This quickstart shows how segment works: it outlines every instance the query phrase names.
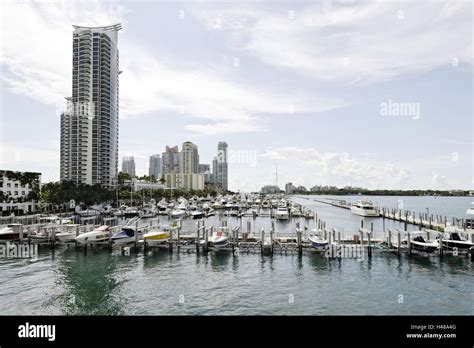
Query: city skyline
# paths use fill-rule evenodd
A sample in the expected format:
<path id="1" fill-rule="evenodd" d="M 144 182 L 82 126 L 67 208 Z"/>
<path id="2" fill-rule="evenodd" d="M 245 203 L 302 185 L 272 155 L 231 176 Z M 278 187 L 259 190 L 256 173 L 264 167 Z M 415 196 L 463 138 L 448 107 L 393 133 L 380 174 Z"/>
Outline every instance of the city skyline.
<path id="1" fill-rule="evenodd" d="M 189 140 L 199 145 L 201 157 L 210 163 L 215 153 L 215 144 L 222 139 L 233 145 L 229 153 L 229 190 L 254 191 L 274 182 L 275 164 L 279 167 L 279 187 L 288 182 L 309 187 L 315 184 L 399 189 L 422 188 L 445 189 L 472 188 L 472 81 L 471 3 L 409 3 L 335 2 L 282 4 L 231 3 L 193 4 L 108 2 L 86 4 L 78 1 L 69 3 L 3 3 L 2 28 L 12 27 L 20 17 L 25 24 L 17 28 L 16 37 L 4 37 L 2 55 L 2 134 L 0 163 L 2 168 L 41 172 L 44 181 L 59 180 L 59 117 L 65 109 L 62 98 L 69 95 L 72 77 L 71 25 L 97 26 L 124 23 L 120 36 L 120 121 L 120 143 L 118 157 L 134 154 L 139 175 L 147 174 L 149 156 L 167 145 Z M 41 131 L 26 126 L 40 120 Z M 161 26 L 150 26 L 158 20 Z"/>

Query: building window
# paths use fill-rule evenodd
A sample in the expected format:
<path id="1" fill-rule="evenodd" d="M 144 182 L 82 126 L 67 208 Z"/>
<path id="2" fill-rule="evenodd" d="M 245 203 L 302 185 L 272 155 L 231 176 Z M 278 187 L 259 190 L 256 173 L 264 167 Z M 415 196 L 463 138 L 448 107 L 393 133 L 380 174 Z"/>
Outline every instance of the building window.
<path id="1" fill-rule="evenodd" d="M 18 188 L 19 184 L 17 183 L 15 183 L 15 188 Z"/>
<path id="2" fill-rule="evenodd" d="M 10 188 L 11 187 L 11 183 L 7 183 L 7 187 Z"/>
<path id="3" fill-rule="evenodd" d="M 18 195 L 18 191 L 14 191 L 14 195 L 17 196 Z"/>
<path id="4" fill-rule="evenodd" d="M 25 196 L 25 191 L 22 191 L 22 196 Z"/>

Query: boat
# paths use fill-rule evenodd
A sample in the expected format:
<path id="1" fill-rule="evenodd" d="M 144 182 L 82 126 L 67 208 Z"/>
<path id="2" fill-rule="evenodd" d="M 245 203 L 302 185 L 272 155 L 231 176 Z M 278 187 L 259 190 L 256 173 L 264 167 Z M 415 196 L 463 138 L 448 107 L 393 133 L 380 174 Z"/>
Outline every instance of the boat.
<path id="1" fill-rule="evenodd" d="M 115 245 L 126 245 L 132 243 L 133 243 L 137 240 L 141 239 L 142 235 L 142 231 L 136 231 L 135 227 L 129 226 L 124 226 L 119 232 L 115 233 L 111 236 L 111 239 Z"/>
<path id="2" fill-rule="evenodd" d="M 4 227 L 0 229 L 0 242 L 10 242 L 20 240 L 20 231 L 23 225 L 19 224 L 9 224 Z"/>
<path id="3" fill-rule="evenodd" d="M 53 234 L 54 230 L 58 227 L 52 226 L 45 226 L 40 229 L 40 231 L 33 233 L 28 236 L 29 239 L 32 243 L 37 244 L 48 243 L 53 241 Z"/>
<path id="4" fill-rule="evenodd" d="M 154 204 L 148 203 L 143 205 L 143 209 L 140 211 L 139 216 L 142 218 L 152 218 L 156 216 Z"/>
<path id="5" fill-rule="evenodd" d="M 470 217 L 465 219 L 465 228 L 470 229 L 474 229 L 474 218 Z M 469 208 L 468 208 L 466 212 L 467 215 L 473 216 L 474 214 L 474 206 L 473 206 Z M 472 204 L 474 205 L 474 201 Z"/>
<path id="6" fill-rule="evenodd" d="M 226 232 L 224 228 L 220 229 L 222 230 L 218 230 L 213 233 L 210 237 L 208 241 L 209 241 L 209 245 L 215 249 L 220 249 L 224 248 L 228 246 L 228 237 Z"/>
<path id="7" fill-rule="evenodd" d="M 432 253 L 437 249 L 439 248 L 439 244 L 438 241 L 426 241 L 423 235 L 425 233 L 423 232 L 412 232 L 410 235 L 410 247 L 415 250 L 422 251 L 420 252 Z"/>
<path id="8" fill-rule="evenodd" d="M 357 201 L 351 205 L 350 209 L 353 214 L 366 217 L 376 217 L 380 215 L 377 211 L 377 210 L 371 201 L 365 200 L 359 200 Z"/>
<path id="9" fill-rule="evenodd" d="M 320 230 L 316 229 L 312 229 L 313 234 L 309 235 L 308 240 L 310 241 L 312 248 L 319 249 L 324 249 L 329 245 L 328 240 L 324 239 Z"/>
<path id="10" fill-rule="evenodd" d="M 192 211 L 191 214 L 192 218 L 195 219 L 201 219 L 204 215 L 203 211 L 199 209 Z"/>
<path id="11" fill-rule="evenodd" d="M 100 215 L 100 212 L 98 210 L 94 209 L 85 209 L 87 210 L 82 210 L 77 212 L 77 214 L 81 217 L 90 217 Z"/>
<path id="12" fill-rule="evenodd" d="M 164 227 L 159 227 L 159 230 L 151 231 L 143 235 L 143 238 L 146 243 L 151 246 L 157 246 L 166 244 L 170 239 L 171 235 L 170 228 L 168 227 L 162 228 Z"/>
<path id="13" fill-rule="evenodd" d="M 449 226 L 441 236 L 441 240 L 442 246 L 448 249 L 452 249 L 457 248 L 457 250 L 467 250 L 474 246 L 474 244 L 466 238 L 461 235 L 462 231 L 456 228 L 449 228 Z"/>
<path id="14" fill-rule="evenodd" d="M 279 205 L 279 206 L 276 212 L 275 213 L 275 218 L 278 220 L 288 220 L 289 218 L 288 207 L 287 209 L 286 205 Z"/>
<path id="15" fill-rule="evenodd" d="M 266 199 L 265 198 L 262 202 L 262 206 L 261 204 L 262 209 L 269 209 L 270 207 L 270 202 Z"/>
<path id="16" fill-rule="evenodd" d="M 82 245 L 99 243 L 108 241 L 110 237 L 111 230 L 109 226 L 103 225 L 89 232 L 83 233 L 75 237 L 75 241 Z"/>
<path id="17" fill-rule="evenodd" d="M 182 218 L 188 215 L 188 210 L 187 205 L 185 200 L 183 200 L 176 209 L 174 209 L 171 213 L 171 217 L 176 219 L 177 218 Z"/>
<path id="18" fill-rule="evenodd" d="M 139 214 L 139 212 L 137 208 L 135 207 L 127 207 L 124 212 L 124 214 L 125 218 L 138 216 Z"/>
<path id="19" fill-rule="evenodd" d="M 61 232 L 56 234 L 56 236 L 62 243 L 74 242 L 76 237 L 76 230 L 79 225 L 76 225 L 73 224 L 69 225 L 64 225 L 66 226 L 66 230 L 62 230 Z"/>

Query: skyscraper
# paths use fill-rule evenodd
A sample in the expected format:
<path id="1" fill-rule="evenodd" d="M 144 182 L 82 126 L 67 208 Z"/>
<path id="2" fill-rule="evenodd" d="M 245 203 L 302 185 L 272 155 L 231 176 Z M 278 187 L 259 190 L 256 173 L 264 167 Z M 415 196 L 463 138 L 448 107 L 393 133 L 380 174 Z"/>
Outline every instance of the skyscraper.
<path id="1" fill-rule="evenodd" d="M 119 73 L 118 31 L 123 28 L 119 23 L 111 26 L 101 27 L 91 27 L 73 26 L 73 58 L 72 81 L 72 96 L 67 98 L 68 102 L 67 111 L 61 115 L 61 125 L 60 176 L 61 180 L 70 180 L 77 183 L 94 184 L 100 184 L 105 187 L 115 186 L 118 169 Z"/>
<path id="2" fill-rule="evenodd" d="M 166 146 L 166 150 L 162 154 L 162 170 L 163 174 L 181 173 L 181 154 L 179 151 L 178 146 L 176 146 L 172 147 Z"/>
<path id="3" fill-rule="evenodd" d="M 160 180 L 162 173 L 162 166 L 161 157 L 159 154 L 155 154 L 150 156 L 149 161 L 149 176 L 154 176 L 156 180 Z"/>
<path id="4" fill-rule="evenodd" d="M 228 146 L 226 142 L 218 142 L 217 169 L 217 176 L 216 180 L 217 180 L 216 184 L 224 191 L 228 191 L 228 171 L 227 152 Z"/>
<path id="5" fill-rule="evenodd" d="M 197 174 L 199 171 L 199 160 L 198 149 L 196 145 L 188 141 L 183 143 L 182 147 L 181 164 L 181 172 L 184 174 Z"/>
<path id="6" fill-rule="evenodd" d="M 132 156 L 124 156 L 122 160 L 122 172 L 127 174 L 133 177 L 136 175 L 135 168 L 135 164 L 134 157 Z"/>

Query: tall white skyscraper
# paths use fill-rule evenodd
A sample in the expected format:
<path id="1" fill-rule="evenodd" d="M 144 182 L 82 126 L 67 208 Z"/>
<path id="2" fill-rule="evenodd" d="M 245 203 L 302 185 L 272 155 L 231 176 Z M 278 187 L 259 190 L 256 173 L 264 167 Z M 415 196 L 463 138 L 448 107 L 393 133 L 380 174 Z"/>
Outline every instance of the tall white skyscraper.
<path id="1" fill-rule="evenodd" d="M 133 177 L 136 175 L 135 168 L 135 164 L 134 157 L 132 156 L 124 156 L 122 160 L 122 172 L 127 174 Z"/>
<path id="2" fill-rule="evenodd" d="M 188 141 L 183 143 L 182 148 L 181 161 L 182 159 L 181 166 L 181 172 L 184 174 L 195 174 L 199 173 L 199 160 L 198 149 L 196 145 Z"/>
<path id="3" fill-rule="evenodd" d="M 61 115 L 61 131 L 60 176 L 61 180 L 70 180 L 77 183 L 92 184 L 100 184 L 105 187 L 115 187 L 118 170 L 119 75 L 118 31 L 122 28 L 120 24 L 110 26 L 102 27 L 91 27 L 73 26 L 73 47 L 72 96 L 67 98 L 68 102 L 67 111 Z"/>
<path id="4" fill-rule="evenodd" d="M 179 173 L 181 172 L 180 167 L 181 169 L 181 154 L 179 151 L 178 146 L 170 147 L 171 146 L 166 146 L 166 150 L 162 154 L 162 172 L 165 174 Z"/>
<path id="5" fill-rule="evenodd" d="M 228 191 L 228 165 L 227 158 L 228 146 L 226 142 L 218 142 L 217 169 L 216 185 L 219 187 L 224 191 Z"/>
<path id="6" fill-rule="evenodd" d="M 162 164 L 161 157 L 159 154 L 155 154 L 150 156 L 149 161 L 149 176 L 154 176 L 156 180 L 160 180 L 162 173 Z"/>

